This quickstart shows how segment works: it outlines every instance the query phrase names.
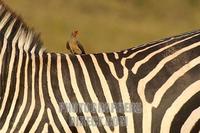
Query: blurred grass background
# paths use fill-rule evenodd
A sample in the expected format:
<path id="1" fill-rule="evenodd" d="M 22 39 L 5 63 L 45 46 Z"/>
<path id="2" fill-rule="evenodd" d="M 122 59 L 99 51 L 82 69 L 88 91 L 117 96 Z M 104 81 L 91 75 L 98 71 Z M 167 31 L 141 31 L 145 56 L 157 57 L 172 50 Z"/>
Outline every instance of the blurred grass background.
<path id="1" fill-rule="evenodd" d="M 162 1 L 154 0 L 6 0 L 5 3 L 24 19 L 24 20 L 29 26 L 34 28 L 37 32 L 41 33 L 41 39 L 43 40 L 44 44 L 48 51 L 61 52 L 66 52 L 65 44 L 73 30 L 76 29 L 80 31 L 80 40 L 88 53 L 106 52 L 122 50 L 128 48 L 151 41 L 193 30 L 200 29 L 200 4 L 199 0 L 160 0 Z"/>

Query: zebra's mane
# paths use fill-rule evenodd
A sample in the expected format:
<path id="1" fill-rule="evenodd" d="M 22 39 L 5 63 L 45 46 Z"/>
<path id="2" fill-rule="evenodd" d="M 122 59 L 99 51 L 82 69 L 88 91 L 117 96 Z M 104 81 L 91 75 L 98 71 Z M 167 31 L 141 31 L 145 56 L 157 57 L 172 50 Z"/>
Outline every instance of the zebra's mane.
<path id="1" fill-rule="evenodd" d="M 27 52 L 32 52 L 36 53 L 40 51 L 42 47 L 43 44 L 41 40 L 40 39 L 40 35 L 35 32 L 33 28 L 29 28 L 20 16 L 16 15 L 2 0 L 0 0 L 0 32 L 0 39 L 5 38 L 9 41 L 11 40 L 13 44 L 15 42 L 18 48 Z M 17 42 L 18 40 L 18 44 Z M 44 48 L 43 49 L 44 51 Z"/>

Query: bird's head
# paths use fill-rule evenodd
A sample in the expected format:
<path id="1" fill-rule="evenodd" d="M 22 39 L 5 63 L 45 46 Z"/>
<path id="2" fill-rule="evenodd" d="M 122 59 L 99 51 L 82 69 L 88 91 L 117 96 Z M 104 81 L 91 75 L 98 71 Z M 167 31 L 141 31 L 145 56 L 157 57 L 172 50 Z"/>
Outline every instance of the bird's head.
<path id="1" fill-rule="evenodd" d="M 72 32 L 71 36 L 75 38 L 76 38 L 79 33 L 78 30 L 76 30 Z"/>

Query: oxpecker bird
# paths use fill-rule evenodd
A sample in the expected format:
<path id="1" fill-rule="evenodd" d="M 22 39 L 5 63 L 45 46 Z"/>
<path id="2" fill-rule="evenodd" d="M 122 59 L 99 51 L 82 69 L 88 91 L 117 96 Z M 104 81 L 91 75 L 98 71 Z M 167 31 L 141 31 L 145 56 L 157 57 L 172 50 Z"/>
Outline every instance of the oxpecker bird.
<path id="1" fill-rule="evenodd" d="M 83 47 L 78 40 L 78 39 L 77 35 L 78 37 L 78 31 L 73 31 L 71 35 L 71 37 L 69 41 L 67 42 L 66 47 L 71 53 L 72 54 L 85 54 L 85 51 Z"/>

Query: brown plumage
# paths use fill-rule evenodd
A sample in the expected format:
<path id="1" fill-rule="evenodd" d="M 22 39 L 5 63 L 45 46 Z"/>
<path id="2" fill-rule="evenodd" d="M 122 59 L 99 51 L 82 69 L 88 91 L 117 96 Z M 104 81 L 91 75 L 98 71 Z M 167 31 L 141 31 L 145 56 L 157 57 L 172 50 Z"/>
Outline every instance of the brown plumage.
<path id="1" fill-rule="evenodd" d="M 78 35 L 78 31 L 73 31 L 71 35 L 71 37 L 69 41 L 67 42 L 66 47 L 72 54 L 85 54 L 85 51 L 83 47 L 80 42 L 79 42 L 77 37 Z"/>

